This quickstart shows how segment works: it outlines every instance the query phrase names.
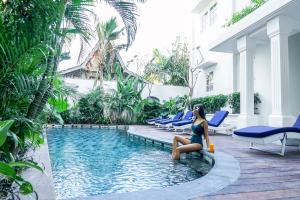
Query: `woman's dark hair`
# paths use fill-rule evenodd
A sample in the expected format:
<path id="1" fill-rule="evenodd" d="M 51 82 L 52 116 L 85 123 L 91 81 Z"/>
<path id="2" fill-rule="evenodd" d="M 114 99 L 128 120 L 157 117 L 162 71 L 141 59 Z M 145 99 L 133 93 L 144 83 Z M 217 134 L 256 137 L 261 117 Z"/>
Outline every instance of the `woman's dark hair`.
<path id="1" fill-rule="evenodd" d="M 205 114 L 206 115 L 204 110 L 204 106 L 201 104 L 197 104 L 199 105 L 195 105 L 194 108 L 195 110 L 196 108 L 199 113 L 200 117 L 206 120 Z"/>

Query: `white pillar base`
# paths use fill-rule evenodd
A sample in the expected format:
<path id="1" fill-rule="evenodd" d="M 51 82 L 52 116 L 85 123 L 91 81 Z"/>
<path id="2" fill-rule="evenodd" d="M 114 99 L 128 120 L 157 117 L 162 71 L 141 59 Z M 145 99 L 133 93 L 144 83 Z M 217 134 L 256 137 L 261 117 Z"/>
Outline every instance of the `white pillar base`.
<path id="1" fill-rule="evenodd" d="M 258 124 L 258 116 L 254 115 L 252 115 L 240 114 L 237 119 L 237 127 L 240 128 L 244 128 L 250 126 L 254 126 Z"/>
<path id="2" fill-rule="evenodd" d="M 288 126 L 292 126 L 294 122 L 295 118 L 293 116 L 289 115 L 272 115 L 272 113 L 269 117 L 269 126 L 280 127 Z"/>

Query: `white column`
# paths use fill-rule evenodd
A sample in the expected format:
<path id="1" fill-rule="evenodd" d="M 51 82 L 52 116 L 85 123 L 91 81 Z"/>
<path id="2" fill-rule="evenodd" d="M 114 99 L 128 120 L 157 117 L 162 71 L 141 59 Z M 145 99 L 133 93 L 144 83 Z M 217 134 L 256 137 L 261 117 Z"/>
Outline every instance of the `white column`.
<path id="1" fill-rule="evenodd" d="M 268 22 L 267 29 L 268 35 L 270 39 L 271 57 L 271 90 L 272 108 L 272 112 L 269 118 L 269 125 L 274 126 L 287 126 L 292 124 L 294 118 L 290 114 L 289 100 L 290 96 L 289 77 L 289 60 L 288 39 L 291 29 L 287 19 L 282 17 L 277 17 Z"/>
<path id="2" fill-rule="evenodd" d="M 239 67 L 238 61 L 239 55 L 237 54 L 233 54 L 233 66 L 232 73 L 233 79 L 232 92 L 237 92 L 239 88 L 238 85 L 239 82 L 238 77 L 239 77 L 238 70 L 238 65 Z"/>
<path id="3" fill-rule="evenodd" d="M 237 48 L 240 56 L 239 63 L 239 67 L 240 101 L 240 114 L 238 120 L 239 127 L 245 127 L 250 125 L 254 125 L 256 121 L 256 119 L 254 115 L 254 90 L 253 86 L 254 82 L 253 75 L 253 55 L 255 48 L 255 41 L 251 40 L 248 35 L 242 37 L 237 40 Z"/>

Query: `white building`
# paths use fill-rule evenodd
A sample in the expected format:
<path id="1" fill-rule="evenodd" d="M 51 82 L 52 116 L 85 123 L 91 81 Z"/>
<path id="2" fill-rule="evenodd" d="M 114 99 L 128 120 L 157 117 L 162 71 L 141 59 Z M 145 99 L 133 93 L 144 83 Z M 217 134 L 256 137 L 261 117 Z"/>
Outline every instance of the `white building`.
<path id="1" fill-rule="evenodd" d="M 203 69 L 194 92 L 195 96 L 205 96 L 215 94 L 228 94 L 237 91 L 241 92 L 241 112 L 238 118 L 238 126 L 242 127 L 255 124 L 261 124 L 279 126 L 291 125 L 296 117 L 300 112 L 300 33 L 300 0 L 270 0 L 253 12 L 235 24 L 228 28 L 222 27 L 231 17 L 233 13 L 240 10 L 251 2 L 250 1 L 234 0 L 200 0 L 193 12 L 195 15 L 193 35 L 193 48 L 200 46 L 204 54 L 205 62 L 199 66 Z M 260 115 L 254 115 L 254 105 L 253 94 L 258 92 L 262 101 L 260 108 Z M 197 66 L 197 51 L 193 51 L 192 65 Z"/>

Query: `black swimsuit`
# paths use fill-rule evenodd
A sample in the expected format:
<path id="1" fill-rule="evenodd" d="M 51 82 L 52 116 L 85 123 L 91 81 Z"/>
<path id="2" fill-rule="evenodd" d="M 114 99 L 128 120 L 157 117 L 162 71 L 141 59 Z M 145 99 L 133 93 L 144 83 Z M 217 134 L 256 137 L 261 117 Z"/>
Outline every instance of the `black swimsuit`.
<path id="1" fill-rule="evenodd" d="M 203 128 L 202 123 L 195 125 L 193 123 L 192 128 L 193 134 L 191 138 L 191 143 L 198 143 L 202 145 L 203 147 L 203 143 L 202 136 L 204 133 L 204 126 Z"/>

